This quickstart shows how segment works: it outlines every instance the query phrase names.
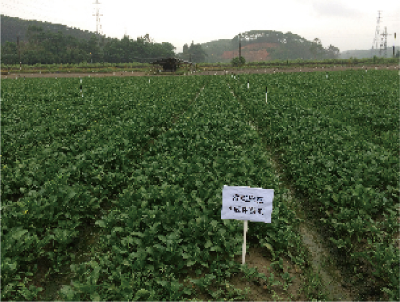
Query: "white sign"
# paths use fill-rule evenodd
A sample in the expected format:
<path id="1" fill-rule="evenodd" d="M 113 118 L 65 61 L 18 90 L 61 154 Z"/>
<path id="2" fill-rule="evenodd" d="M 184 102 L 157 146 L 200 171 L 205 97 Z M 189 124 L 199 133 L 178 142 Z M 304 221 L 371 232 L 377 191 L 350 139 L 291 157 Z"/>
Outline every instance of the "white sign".
<path id="1" fill-rule="evenodd" d="M 224 186 L 222 194 L 222 202 L 221 219 L 229 219 L 253 221 L 258 222 L 271 223 L 271 217 L 273 205 L 274 190 L 272 189 L 253 188 L 237 186 Z"/>
<path id="2" fill-rule="evenodd" d="M 225 185 L 223 189 L 223 204 L 221 212 L 221 219 L 231 219 L 244 220 L 244 227 L 242 251 L 242 265 L 245 265 L 246 245 L 246 234 L 248 230 L 248 220 L 254 221 L 258 221 L 267 223 L 271 223 L 272 204 L 274 195 L 274 190 L 272 189 L 253 188 L 242 186 L 227 186 Z"/>

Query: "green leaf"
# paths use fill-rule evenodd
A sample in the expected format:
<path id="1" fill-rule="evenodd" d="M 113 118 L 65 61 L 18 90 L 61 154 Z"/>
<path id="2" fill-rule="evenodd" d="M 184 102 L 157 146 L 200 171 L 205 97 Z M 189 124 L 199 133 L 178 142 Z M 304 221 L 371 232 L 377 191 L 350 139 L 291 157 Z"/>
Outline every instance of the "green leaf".
<path id="1" fill-rule="evenodd" d="M 12 238 L 17 240 L 21 240 L 20 239 L 24 234 L 28 233 L 28 230 L 22 229 L 24 230 L 19 230 L 12 233 Z"/>
<path id="2" fill-rule="evenodd" d="M 191 266 L 195 264 L 197 262 L 194 260 L 188 260 L 186 264 L 188 265 L 186 266 Z"/>
<path id="3" fill-rule="evenodd" d="M 64 285 L 61 289 L 61 293 L 64 298 L 65 299 L 70 301 L 74 299 L 75 295 L 74 291 L 71 286 L 67 285 Z"/>
<path id="4" fill-rule="evenodd" d="M 67 197 L 69 198 L 67 199 L 72 199 L 76 194 L 76 192 L 71 190 L 70 190 Z"/>
<path id="5" fill-rule="evenodd" d="M 170 283 L 167 281 L 156 280 L 156 283 L 162 285 L 160 286 L 165 287 Z"/>
<path id="6" fill-rule="evenodd" d="M 103 228 L 106 228 L 106 225 L 104 220 L 98 220 L 94 223 L 96 224 Z"/>
<path id="7" fill-rule="evenodd" d="M 144 233 L 140 232 L 131 232 L 131 235 L 134 235 L 140 237 L 144 237 L 145 236 Z"/>
<path id="8" fill-rule="evenodd" d="M 274 252 L 272 247 L 271 244 L 267 243 L 264 243 L 263 246 L 267 248 L 272 252 Z"/>
<path id="9" fill-rule="evenodd" d="M 131 264 L 128 260 L 124 259 L 122 262 L 123 265 L 130 266 Z"/>
<path id="10" fill-rule="evenodd" d="M 208 248 L 212 246 L 214 244 L 209 240 L 207 240 L 206 244 L 203 246 L 206 248 Z"/>
<path id="11" fill-rule="evenodd" d="M 100 295 L 96 292 L 94 293 L 93 293 L 90 295 L 91 301 L 101 301 Z"/>

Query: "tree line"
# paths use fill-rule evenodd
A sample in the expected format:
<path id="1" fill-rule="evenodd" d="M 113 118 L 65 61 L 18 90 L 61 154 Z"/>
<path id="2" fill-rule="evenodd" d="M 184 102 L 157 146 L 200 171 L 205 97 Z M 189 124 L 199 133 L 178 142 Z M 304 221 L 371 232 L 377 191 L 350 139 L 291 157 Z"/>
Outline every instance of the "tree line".
<path id="1" fill-rule="evenodd" d="M 183 48 L 183 52 L 178 54 L 177 57 L 184 60 L 192 62 L 197 63 L 205 62 L 208 55 L 207 54 L 202 47 L 201 44 L 194 44 L 193 40 L 190 46 L 188 44 L 184 44 Z"/>
<path id="2" fill-rule="evenodd" d="M 125 35 L 123 39 L 109 38 L 102 36 L 97 36 L 93 34 L 88 40 L 84 39 L 79 39 L 70 35 L 66 35 L 59 31 L 56 33 L 49 30 L 44 31 L 42 26 L 30 25 L 25 34 L 25 41 L 20 41 L 19 45 L 15 42 L 8 41 L 1 46 L 1 60 L 3 64 L 17 64 L 20 62 L 31 65 L 39 63 L 43 64 L 78 63 L 86 62 L 99 63 L 105 62 L 112 63 L 145 62 L 150 62 L 153 58 L 170 57 L 175 57 L 174 51 L 175 47 L 169 42 L 157 43 L 153 43 L 147 35 L 143 37 L 139 37 L 135 40 L 131 39 Z"/>

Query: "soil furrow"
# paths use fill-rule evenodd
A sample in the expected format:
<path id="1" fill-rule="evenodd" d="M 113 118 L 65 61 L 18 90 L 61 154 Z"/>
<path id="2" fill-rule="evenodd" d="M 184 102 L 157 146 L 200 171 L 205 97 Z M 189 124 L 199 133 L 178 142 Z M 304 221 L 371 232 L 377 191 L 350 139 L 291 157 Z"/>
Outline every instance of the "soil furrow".
<path id="1" fill-rule="evenodd" d="M 310 261 L 314 271 L 316 273 L 320 276 L 329 300 L 336 301 L 354 301 L 356 296 L 355 294 L 343 286 L 340 270 L 337 267 L 334 260 L 324 242 L 323 237 L 315 230 L 317 229 L 311 222 L 306 220 L 307 219 L 304 211 L 300 205 L 301 203 L 293 196 L 296 196 L 294 188 L 285 182 L 282 185 L 290 192 L 287 199 L 289 203 L 288 207 L 297 213 L 295 214 L 302 220 L 299 231 L 303 241 L 304 246 L 308 249 L 310 255 L 312 255 Z M 273 155 L 271 147 L 265 144 L 267 152 L 270 156 L 272 165 L 275 173 L 280 179 L 284 179 L 281 166 L 277 157 Z M 258 132 L 263 141 L 265 141 L 265 137 L 259 132 L 258 127 L 249 122 L 252 129 Z M 235 98 L 237 98 L 232 90 L 231 92 Z M 237 99 L 243 104 L 239 98 Z"/>

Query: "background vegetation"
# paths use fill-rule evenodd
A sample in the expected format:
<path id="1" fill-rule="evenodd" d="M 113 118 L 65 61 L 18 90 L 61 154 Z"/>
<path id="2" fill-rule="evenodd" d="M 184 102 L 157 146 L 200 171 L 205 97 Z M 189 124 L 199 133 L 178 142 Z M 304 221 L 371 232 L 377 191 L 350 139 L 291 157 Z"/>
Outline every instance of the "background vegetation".
<path id="1" fill-rule="evenodd" d="M 155 43 L 147 34 L 135 39 L 125 36 L 121 39 L 111 38 L 63 25 L 17 18 L 1 15 L 1 58 L 2 66 L 18 65 L 18 70 L 20 61 L 23 65 L 48 64 L 118 63 L 149 63 L 158 58 L 175 57 L 196 63 L 221 63 L 232 64 L 234 58 L 238 58 L 239 34 L 231 39 L 222 39 L 200 44 L 184 44 L 182 53 L 175 53 L 175 46 L 169 42 Z M 241 55 L 250 66 L 255 65 L 260 66 L 275 62 L 314 60 L 320 62 L 343 58 L 350 59 L 351 65 L 363 57 L 375 57 L 374 64 L 377 60 L 377 56 L 382 56 L 386 54 L 373 53 L 369 50 L 347 51 L 341 54 L 338 48 L 332 45 L 323 48 L 321 40 L 316 37 L 312 42 L 292 32 L 283 33 L 278 31 L 264 30 L 252 30 L 241 34 L 240 39 L 242 47 Z M 389 48 L 386 56 L 391 57 L 393 50 Z M 19 37 L 19 50 L 17 43 L 17 37 Z M 397 59 L 400 52 L 397 48 Z"/>
<path id="2" fill-rule="evenodd" d="M 1 59 L 4 64 L 15 64 L 19 62 L 30 65 L 39 63 L 42 64 L 63 63 L 61 64 L 88 62 L 96 63 L 103 62 L 115 63 L 140 62 L 145 60 L 150 57 L 173 57 L 175 47 L 169 43 L 152 43 L 148 36 L 140 37 L 135 41 L 126 36 L 122 40 L 100 37 L 93 34 L 89 40 L 79 39 L 70 35 L 65 35 L 60 31 L 54 33 L 49 30 L 45 31 L 42 27 L 32 25 L 28 27 L 25 35 L 26 41 L 20 41 L 20 55 L 18 52 L 18 45 L 14 42 L 7 42 L 2 45 Z"/>
<path id="3" fill-rule="evenodd" d="M 298 35 L 290 32 L 284 33 L 278 31 L 266 30 L 253 30 L 241 34 L 240 38 L 242 47 L 242 56 L 246 58 L 246 61 L 274 60 L 310 59 L 331 59 L 339 57 L 339 49 L 331 44 L 326 48 L 324 48 L 320 39 L 316 38 L 311 42 Z M 239 57 L 238 51 L 239 39 L 239 34 L 231 39 L 223 39 L 201 44 L 208 56 L 207 62 L 213 63 L 218 62 L 229 62 L 235 57 Z"/>

